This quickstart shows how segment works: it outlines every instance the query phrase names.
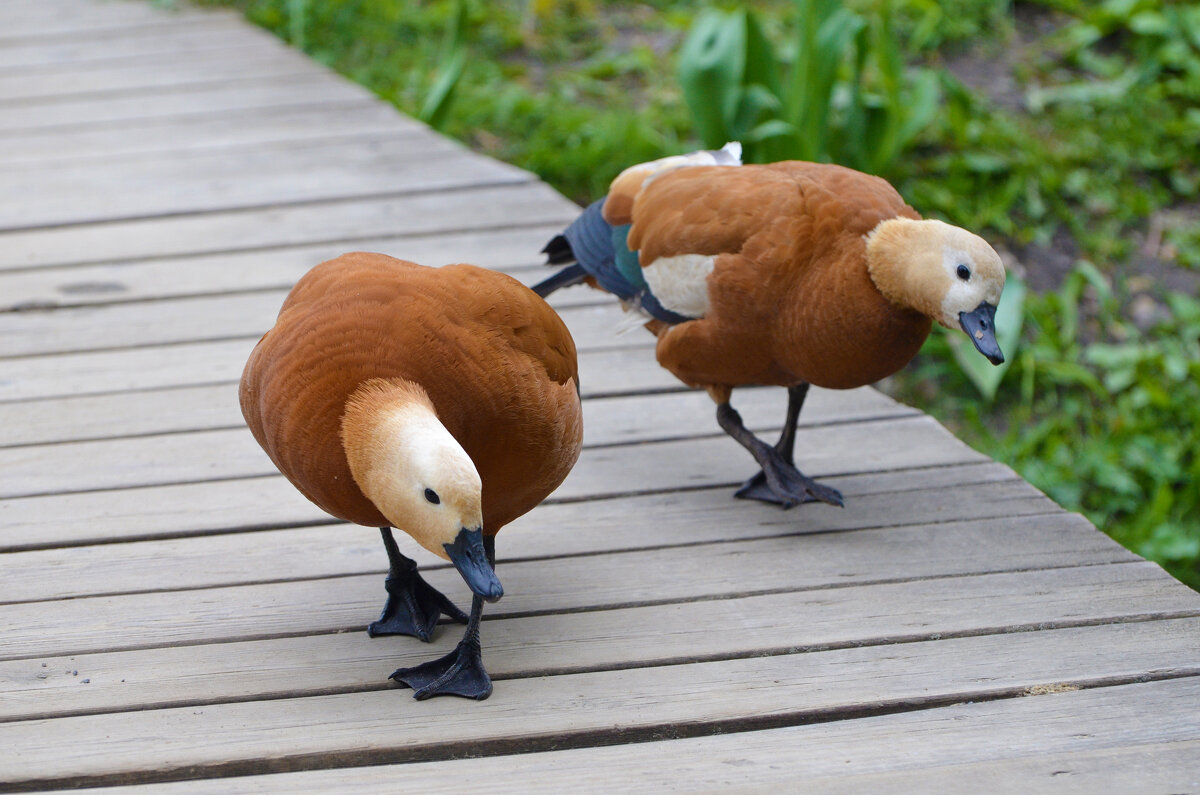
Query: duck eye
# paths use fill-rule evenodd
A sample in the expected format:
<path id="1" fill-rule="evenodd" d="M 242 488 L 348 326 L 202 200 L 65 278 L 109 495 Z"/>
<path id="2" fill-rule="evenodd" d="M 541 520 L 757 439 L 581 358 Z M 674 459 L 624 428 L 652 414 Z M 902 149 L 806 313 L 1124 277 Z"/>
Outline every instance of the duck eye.
<path id="1" fill-rule="evenodd" d="M 970 269 L 966 265 L 960 264 L 957 268 L 957 276 L 962 280 L 966 281 L 970 279 L 971 273 Z"/>
<path id="2" fill-rule="evenodd" d="M 427 501 L 435 505 L 440 503 L 440 499 L 437 493 L 433 489 L 425 488 L 424 495 Z"/>

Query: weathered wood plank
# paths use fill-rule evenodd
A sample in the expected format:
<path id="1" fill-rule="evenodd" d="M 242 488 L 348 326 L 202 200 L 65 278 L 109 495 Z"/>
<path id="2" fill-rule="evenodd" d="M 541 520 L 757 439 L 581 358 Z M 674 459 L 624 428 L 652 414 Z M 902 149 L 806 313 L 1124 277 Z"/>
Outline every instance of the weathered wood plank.
<path id="1" fill-rule="evenodd" d="M 523 205 L 531 225 L 514 228 L 464 228 L 444 232 L 401 234 L 390 237 L 304 246 L 135 262 L 0 271 L 0 311 L 118 303 L 265 290 L 286 290 L 311 267 L 351 250 L 375 251 L 430 265 L 441 265 L 456 260 L 505 271 L 530 284 L 553 273 L 529 253 L 538 243 L 561 230 L 566 218 L 559 205 L 551 206 L 542 201 L 544 189 L 525 191 L 533 185 L 519 185 L 473 192 L 462 201 L 465 210 L 478 206 L 484 214 L 479 223 L 487 223 L 487 207 L 506 202 Z M 578 288 L 560 291 L 550 297 L 559 306 L 614 300 L 595 290 Z"/>
<path id="2" fill-rule="evenodd" d="M 333 108 L 317 107 L 284 108 L 272 111 L 184 120 L 156 118 L 134 121 L 118 127 L 82 127 L 35 133 L 5 135 L 1 139 L 0 168 L 49 168 L 75 161 L 115 160 L 167 153 L 184 156 L 189 153 L 222 148 L 281 147 L 296 143 L 323 139 L 356 137 L 385 133 L 396 136 L 423 134 L 424 128 L 411 120 L 397 116 L 389 105 L 365 99 L 340 103 Z"/>
<path id="3" fill-rule="evenodd" d="M 241 428 L 158 436 L 0 449 L 0 467 L 6 474 L 0 489 L 0 499 L 203 481 L 262 477 L 278 471 L 250 434 Z M 635 451 L 619 445 L 586 448 L 571 474 L 552 495 L 556 499 L 589 498 L 667 489 L 709 486 L 751 476 L 755 463 L 731 440 L 722 433 L 718 436 L 641 443 Z M 922 414 L 854 423 L 803 428 L 797 434 L 798 465 L 813 475 L 846 474 L 910 467 L 954 465 L 981 461 L 985 458 L 962 443 L 933 420 Z M 694 432 L 695 428 L 678 427 L 676 434 Z"/>
<path id="4" fill-rule="evenodd" d="M 1064 618 L 1155 615 L 1200 607 L 1199 597 L 1154 566 L 1126 562 L 1137 559 L 1075 515 L 1063 514 L 995 522 L 937 525 L 843 534 L 814 534 L 803 539 L 784 537 L 542 560 L 504 561 L 503 538 L 498 544 L 505 597 L 486 611 L 488 617 L 577 611 L 813 589 L 806 598 L 811 605 L 847 605 L 844 585 L 899 580 L 898 588 L 959 605 L 977 584 L 962 575 L 1040 568 L 1031 578 L 1055 592 L 1037 594 L 1039 603 L 1065 611 Z M 72 600 L 70 611 L 57 601 L 0 605 L 6 636 L 0 659 L 86 653 L 192 643 L 257 639 L 361 629 L 378 615 L 383 595 L 380 575 L 352 576 L 173 592 L 90 597 Z M 901 616 L 889 615 L 887 635 L 901 636 L 930 623 L 939 607 L 930 603 Z M 456 569 L 443 567 L 428 570 L 428 582 L 458 600 L 467 591 Z M 996 603 L 980 613 L 983 602 L 974 603 L 979 620 L 1003 626 L 996 617 L 1022 600 L 1006 595 L 1005 587 L 988 592 Z M 1052 547 L 1000 543 L 1009 538 L 1025 542 L 1041 534 L 1054 535 Z M 1104 593 L 1081 603 L 1069 583 Z M 980 544 L 991 538 L 987 557 L 965 543 Z M 1056 564 L 1074 568 L 1041 571 Z M 856 624 L 868 620 L 855 612 Z"/>
<path id="5" fill-rule="evenodd" d="M 241 427 L 244 423 L 236 401 L 230 398 L 236 388 L 231 383 L 159 390 L 19 402 L 0 403 L 0 422 L 5 428 L 0 447 L 71 442 Z M 704 392 L 691 392 L 613 397 L 585 402 L 585 443 L 590 445 L 685 435 L 685 430 L 713 430 L 714 405 Z M 800 419 L 802 426 L 913 414 L 917 412 L 867 388 L 842 392 L 812 389 Z M 786 404 L 785 390 L 746 388 L 737 392 L 736 403 L 753 429 L 778 427 Z M 751 407 L 767 400 L 763 408 L 764 414 Z"/>
<path id="6" fill-rule="evenodd" d="M 281 476 L 251 480 L 224 481 L 47 496 L 0 501 L 0 549 L 6 552 L 128 540 L 167 538 L 238 531 L 328 524 L 332 519 L 306 500 Z M 683 527 L 684 537 L 725 538 L 741 533 L 764 535 L 783 521 L 814 522 L 813 526 L 831 529 L 860 527 L 863 515 L 853 504 L 847 512 L 814 504 L 784 515 L 766 506 L 732 501 L 732 481 L 713 491 L 657 492 L 630 498 L 585 502 L 549 503 L 515 521 L 504 537 L 517 536 L 546 522 L 568 535 L 579 533 L 578 522 L 623 529 L 613 539 L 644 533 L 643 525 L 629 522 L 630 515 L 663 515 L 655 526 Z M 824 481 L 839 490 L 853 503 L 873 494 L 885 494 L 900 513 L 911 500 L 931 500 L 935 508 L 943 505 L 944 491 L 934 500 L 925 489 L 942 489 L 951 494 L 962 487 L 1017 480 L 1016 474 L 1003 465 L 987 462 L 929 469 L 909 469 L 860 475 L 832 476 Z M 736 510 L 736 520 L 727 527 L 709 522 Z"/>
<path id="7" fill-rule="evenodd" d="M 185 91 L 196 86 L 208 86 L 255 79 L 313 74 L 320 71 L 304 54 L 288 47 L 266 32 L 243 25 L 224 37 L 225 41 L 203 50 L 188 47 L 186 39 L 181 39 L 181 50 L 175 54 L 159 54 L 113 58 L 89 64 L 67 64 L 36 69 L 0 69 L 0 107 L 10 112 L 28 103 L 54 102 L 63 99 L 151 93 L 166 91 Z M 171 30 L 161 37 L 164 43 L 178 39 L 179 30 Z"/>
<path id="8" fill-rule="evenodd" d="M 361 632 L 0 662 L 0 722 L 119 711 L 389 689 L 385 676 L 397 667 L 417 664 L 454 647 L 459 632 L 448 626 L 428 646 L 407 638 L 371 639 Z M 811 622 L 781 622 L 777 617 L 809 608 L 796 593 L 727 599 L 719 608 L 704 602 L 489 621 L 486 642 L 490 674 L 498 680 L 765 655 L 797 654 L 795 669 L 804 670 L 809 655 L 865 642 L 847 629 L 854 626 L 840 611 L 813 610 Z M 1056 655 L 1064 665 L 1075 658 L 1070 673 L 1075 678 L 1095 677 L 1112 660 L 1162 676 L 1200 668 L 1200 658 L 1188 637 L 1200 631 L 1200 618 L 1115 623 L 969 637 L 984 628 L 946 616 L 947 633 L 969 633 L 966 638 L 944 645 L 946 669 L 976 664 L 962 650 L 992 649 L 1008 660 L 1023 655 Z M 895 645 L 892 654 L 903 659 L 925 640 Z M 1032 607 L 1023 626 L 1031 628 L 1039 621 L 1039 611 Z M 877 648 L 882 667 L 894 668 L 894 660 Z M 1104 656 L 1086 653 L 1089 646 L 1110 650 Z"/>
<path id="9" fill-rule="evenodd" d="M 202 212 L 304 202 L 349 199 L 382 194 L 394 195 L 531 181 L 530 173 L 498 161 L 482 161 L 452 140 L 439 136 L 397 139 L 384 135 L 375 140 L 312 142 L 277 150 L 196 152 L 185 158 L 169 156 L 140 158 L 111 165 L 72 164 L 49 171 L 0 170 L 0 228 L 13 229 Z"/>
<path id="10" fill-rule="evenodd" d="M 83 778 L 88 784 L 139 770 L 157 777 L 175 771 L 191 775 L 214 766 L 229 772 L 316 766 L 318 759 L 334 755 L 339 762 L 446 758 L 491 747 L 547 749 L 574 737 L 576 742 L 717 732 L 752 725 L 790 725 L 821 716 L 828 719 L 862 707 L 866 693 L 875 705 L 903 706 L 976 699 L 985 694 L 1019 693 L 1034 687 L 1069 682 L 1133 681 L 1154 664 L 1141 655 L 1130 665 L 1118 657 L 1095 661 L 1093 677 L 1077 677 L 1078 646 L 1061 654 L 1004 655 L 1005 645 L 989 648 L 984 638 L 955 640 L 882 649 L 843 649 L 795 658 L 790 655 L 508 681 L 481 709 L 466 710 L 449 698 L 414 705 L 401 694 L 359 693 L 0 724 L 0 741 L 11 751 L 0 764 L 0 775 L 10 782 L 45 781 L 47 769 L 59 780 Z M 1195 715 L 1168 709 L 1154 732 L 1157 740 L 1195 739 Z M 1178 699 L 1200 695 L 1200 677 L 1191 676 L 1170 691 Z M 947 649 L 974 645 L 967 661 L 947 665 Z M 770 687 L 748 687 L 729 693 L 729 682 L 770 682 Z M 72 737 L 72 754 L 62 754 L 62 737 Z M 1016 640 L 1043 639 L 1040 633 Z M 1129 701 L 1121 709 L 1129 716 Z"/>
<path id="11" fill-rule="evenodd" d="M 77 2 L 66 4 L 39 0 L 35 2 L 7 3 L 2 14 L 3 25 L 0 40 L 6 43 L 25 40 L 31 37 L 47 39 L 69 36 L 97 36 L 118 35 L 134 29 L 152 28 L 159 31 L 166 26 L 173 28 L 199 21 L 204 21 L 221 12 L 180 7 L 168 10 L 157 9 L 144 2 L 106 2 L 102 4 Z"/>
<path id="12" fill-rule="evenodd" d="M 329 106 L 341 102 L 360 103 L 372 96 L 368 91 L 337 76 L 320 71 L 299 73 L 273 77 L 250 75 L 241 80 L 227 80 L 208 86 L 194 86 L 184 91 L 168 88 L 102 96 L 84 95 L 21 103 L 19 112 L 0 112 L 0 140 L 8 133 L 26 134 L 32 130 L 51 131 L 66 128 L 119 126 L 129 121 L 153 118 L 188 119 L 299 106 Z"/>
<path id="13" fill-rule="evenodd" d="M 1021 480 L 957 487 L 953 499 L 935 489 L 919 489 L 898 497 L 895 493 L 855 496 L 850 511 L 806 510 L 796 518 L 734 500 L 727 491 L 692 492 L 686 505 L 672 504 L 656 495 L 614 500 L 619 504 L 563 503 L 558 510 L 538 514 L 505 533 L 505 559 L 599 553 L 673 544 L 684 545 L 762 537 L 969 520 L 979 522 L 1056 512 L 1057 505 Z M 184 589 L 386 572 L 387 561 L 377 534 L 339 523 L 313 527 L 103 545 L 85 551 L 75 548 L 12 552 L 0 557 L 0 603 L 112 594 Z M 406 538 L 403 552 L 435 566 L 446 566 Z M 654 533 L 620 518 L 655 515 Z"/>
<path id="14" fill-rule="evenodd" d="M 462 782 L 486 782 L 493 790 L 547 793 L 591 789 L 652 792 L 693 791 L 750 792 L 803 790 L 826 793 L 899 792 L 981 792 L 1000 793 L 1191 792 L 1200 787 L 1200 747 L 1193 718 L 1200 687 L 1195 678 L 1178 679 L 953 705 L 863 718 L 672 740 L 450 760 L 154 784 L 152 792 L 168 795 L 195 795 L 199 793 L 320 791 L 332 795 L 354 795 L 366 791 L 450 792 Z M 97 789 L 104 795 L 137 795 L 151 790 L 149 785 Z"/>
<path id="15" fill-rule="evenodd" d="M 245 337 L 234 340 L 154 346 L 119 350 L 8 359 L 0 370 L 0 401 L 101 394 L 177 386 L 236 383 L 258 337 Z M 608 394 L 627 394 L 652 390 L 683 390 L 683 385 L 662 368 L 650 364 L 653 356 L 653 339 L 644 334 L 645 343 L 637 346 L 580 353 L 582 389 L 585 398 Z M 596 384 L 609 385 L 603 392 Z"/>
<path id="16" fill-rule="evenodd" d="M 215 9 L 211 14 L 195 15 L 185 23 L 155 28 L 152 34 L 144 28 L 132 28 L 116 43 L 111 36 L 65 37 L 52 41 L 40 36 L 9 42 L 0 51 L 0 72 L 51 70 L 83 66 L 87 68 L 114 62 L 125 63 L 148 56 L 169 57 L 177 53 L 225 49 L 235 42 L 253 46 L 275 48 L 279 46 L 278 40 L 265 42 L 259 30 L 248 26 L 236 12 Z M 0 19 L 11 25 L 10 13 L 0 9 Z M 170 22 L 171 16 L 157 21 Z"/>
<path id="17" fill-rule="evenodd" d="M 470 190 L 314 203 L 246 211 L 231 211 L 200 215 L 137 220 L 57 229 L 0 233 L 1 269 L 99 262 L 123 264 L 131 260 L 245 251 L 316 244 L 328 245 L 342 251 L 353 250 L 358 241 L 400 236 L 541 225 L 560 220 L 564 225 L 578 216 L 578 208 L 541 183 L 528 182 L 490 186 L 476 186 Z M 544 243 L 539 232 L 528 259 L 532 263 L 543 261 L 538 252 Z M 447 251 L 445 258 L 454 259 L 454 251 Z"/>
<path id="18" fill-rule="evenodd" d="M 191 385 L 233 383 L 239 380 L 242 368 L 257 340 L 248 338 L 227 341 L 184 344 L 9 360 L 0 371 L 0 400 L 30 400 L 77 395 L 106 394 L 125 391 Z"/>
<path id="19" fill-rule="evenodd" d="M 271 328 L 286 297 L 287 289 L 248 293 L 202 296 L 107 306 L 85 306 L 45 311 L 0 313 L 0 358 L 65 353 L 247 337 L 257 338 Z M 569 327 L 579 349 L 644 346 L 654 338 L 637 326 L 626 330 L 630 319 L 617 302 L 597 296 L 600 302 L 565 308 L 560 314 Z"/>

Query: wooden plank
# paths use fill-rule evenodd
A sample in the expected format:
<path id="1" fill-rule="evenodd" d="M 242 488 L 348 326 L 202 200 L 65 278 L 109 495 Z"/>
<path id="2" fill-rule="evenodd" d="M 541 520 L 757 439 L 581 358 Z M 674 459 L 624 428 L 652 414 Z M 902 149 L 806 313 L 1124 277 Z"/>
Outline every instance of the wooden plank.
<path id="1" fill-rule="evenodd" d="M 272 327 L 288 291 L 283 289 L 249 293 L 203 296 L 108 306 L 87 306 L 46 311 L 0 313 L 0 358 L 29 356 L 248 337 L 256 339 Z M 561 314 L 580 348 L 643 346 L 654 338 L 637 326 L 622 334 L 629 317 L 616 302 L 597 296 L 604 303 L 565 308 Z"/>
<path id="2" fill-rule="evenodd" d="M 169 538 L 238 531 L 328 524 L 331 520 L 279 476 L 252 480 L 224 481 L 47 496 L 0 501 L 0 552 L 128 540 Z M 855 527 L 864 515 L 853 505 L 846 511 L 806 504 L 802 511 L 781 514 L 771 507 L 731 500 L 732 482 L 712 491 L 660 492 L 630 498 L 587 502 L 547 503 L 513 523 L 505 536 L 518 535 L 542 522 L 570 529 L 577 520 L 611 528 L 627 528 L 636 535 L 644 532 L 641 525 L 628 522 L 629 515 L 661 515 L 660 525 L 685 528 L 679 531 L 695 535 L 710 527 L 709 517 L 737 509 L 737 520 L 730 529 L 718 525 L 711 530 L 722 538 L 741 531 L 761 535 L 769 531 L 762 530 L 798 515 L 824 528 Z M 915 469 L 830 477 L 824 480 L 854 502 L 865 499 L 865 495 L 882 494 L 899 506 L 912 499 L 931 499 L 925 488 L 959 489 L 965 486 L 1016 480 L 1016 474 L 1000 464 L 988 462 L 927 469 Z"/>
<path id="3" fill-rule="evenodd" d="M 232 384 L 222 384 L 128 393 L 20 402 L 0 403 L 0 423 L 6 428 L 1 447 L 107 439 L 243 427 L 243 420 L 237 402 L 230 399 Z M 642 396 L 621 396 L 585 402 L 585 444 L 592 445 L 682 436 L 687 428 L 712 431 L 713 405 L 706 393 L 693 391 Z M 871 389 L 842 392 L 812 389 L 801 416 L 802 426 L 915 414 L 916 410 L 900 405 Z M 778 427 L 786 404 L 785 390 L 747 388 L 737 392 L 737 405 L 753 430 Z M 767 401 L 761 410 L 753 407 Z"/>
<path id="4" fill-rule="evenodd" d="M 1016 694 L 1044 685 L 1127 682 L 1146 674 L 1146 659 L 1127 665 L 1119 658 L 1097 661 L 1095 677 L 1078 677 L 1076 654 L 1005 655 L 995 638 L 955 640 L 893 648 L 843 649 L 794 658 L 790 655 L 508 681 L 484 706 L 469 710 L 452 698 L 414 704 L 399 693 L 390 699 L 369 692 L 0 724 L 0 740 L 10 751 L 0 763 L 0 774 L 9 782 L 28 784 L 48 777 L 77 784 L 106 783 L 135 770 L 154 777 L 218 770 L 231 773 L 322 766 L 330 762 L 401 761 L 450 757 L 494 749 L 540 750 L 574 743 L 715 733 L 748 725 L 792 725 L 818 717 L 828 720 L 860 708 L 867 692 L 877 706 L 938 705 L 1000 694 Z M 1195 712 L 1167 709 L 1153 732 L 1156 740 L 1196 739 Z M 1168 691 L 1176 700 L 1200 696 L 1200 677 L 1190 676 Z M 1143 698 L 1121 699 L 1124 714 L 1145 714 L 1135 704 L 1157 704 L 1147 683 L 1139 685 Z M 771 682 L 771 687 L 743 688 L 731 695 L 730 682 Z M 962 645 L 975 647 L 948 665 L 947 649 Z M 62 754 L 62 738 L 71 737 L 71 755 Z"/>
<path id="5" fill-rule="evenodd" d="M 23 35 L 12 35 L 10 30 L 14 23 L 10 11 L 5 11 L 3 17 L 5 27 L 0 30 L 0 46 L 31 46 L 56 47 L 73 42 L 106 41 L 114 50 L 129 45 L 138 46 L 138 39 L 158 37 L 178 31 L 182 27 L 218 26 L 232 20 L 244 24 L 244 19 L 234 10 L 177 6 L 150 19 L 133 20 L 123 23 L 109 19 L 100 20 L 95 26 L 52 29 L 45 28 L 46 21 L 61 23 L 77 9 L 59 12 L 57 19 L 23 20 L 24 24 L 43 25 L 41 30 L 31 30 Z"/>
<path id="6" fill-rule="evenodd" d="M 239 379 L 245 362 L 258 338 L 244 337 L 235 340 L 155 346 L 120 350 L 9 359 L 0 370 L 0 402 L 80 395 L 91 395 L 177 386 L 234 383 Z M 682 390 L 684 386 L 662 368 L 651 365 L 653 354 L 652 339 L 648 337 L 641 346 L 580 352 L 583 397 L 651 391 Z M 596 384 L 618 384 L 622 386 L 599 391 Z"/>
<path id="7" fill-rule="evenodd" d="M 151 36 L 142 28 L 137 28 L 117 42 L 106 36 L 96 36 L 47 40 L 41 37 L 8 42 L 0 52 L 0 72 L 34 71 L 96 66 L 114 62 L 124 63 L 132 59 L 143 59 L 147 56 L 168 57 L 178 53 L 227 49 L 231 45 L 279 47 L 278 39 L 267 44 L 260 30 L 246 25 L 244 20 L 236 12 L 216 10 L 212 13 L 196 16 L 181 25 L 178 21 L 169 27 L 158 27 Z M 7 13 L 0 9 L 0 19 L 10 21 Z"/>
<path id="8" fill-rule="evenodd" d="M 203 384 L 234 383 L 240 378 L 242 368 L 257 340 L 248 338 L 225 341 L 159 346 L 155 347 L 9 360 L 0 371 L 0 400 L 28 400 L 75 395 L 110 394 L 123 391 Z"/>
<path id="9" fill-rule="evenodd" d="M 250 434 L 240 428 L 158 436 L 0 449 L 0 469 L 6 473 L 0 488 L 0 499 L 237 478 L 256 478 L 274 474 L 277 470 Z M 677 488 L 697 488 L 743 479 L 753 474 L 755 466 L 749 455 L 717 429 L 719 436 L 640 443 L 634 452 L 621 445 L 586 448 L 571 474 L 553 494 L 556 499 L 581 499 Z M 956 439 L 932 419 L 920 414 L 880 420 L 804 428 L 797 431 L 797 464 L 814 477 L 910 467 L 952 465 L 982 461 L 984 457 Z M 682 434 L 695 429 L 680 427 L 669 430 Z"/>
<path id="10" fill-rule="evenodd" d="M 3 42 L 18 41 L 33 37 L 45 38 L 69 36 L 105 36 L 123 32 L 128 29 L 150 27 L 160 29 L 165 25 L 176 27 L 208 19 L 218 12 L 181 7 L 168 10 L 155 8 L 148 3 L 134 2 L 106 2 L 102 4 L 77 2 L 64 5 L 43 0 L 32 2 L 7 3 L 15 8 L 5 7 L 0 17 L 3 21 Z"/>
<path id="11" fill-rule="evenodd" d="M 499 161 L 484 161 L 449 139 L 440 136 L 418 139 L 381 136 L 376 140 L 314 142 L 266 152 L 200 152 L 184 158 L 150 156 L 116 164 L 79 164 L 50 171 L 0 170 L 0 212 L 4 228 L 12 229 L 247 208 L 272 205 L 359 198 L 370 195 L 398 195 L 531 181 L 531 174 Z"/>
<path id="12" fill-rule="evenodd" d="M 1109 792 L 1191 792 L 1200 787 L 1200 741 L 1196 737 L 1194 706 L 1200 687 L 1194 677 L 995 700 L 959 702 L 945 707 L 771 729 L 617 745 L 481 757 L 154 784 L 152 792 L 170 795 L 228 792 L 322 792 L 331 795 L 354 795 L 366 791 L 444 792 L 449 782 L 485 782 L 496 791 L 552 793 L 593 788 L 615 791 L 697 791 L 750 792 L 802 790 L 827 793 L 897 792 L 1082 793 Z M 150 785 L 97 789 L 98 795 L 133 795 L 151 790 Z"/>
<path id="13" fill-rule="evenodd" d="M 686 545 L 762 537 L 964 521 L 982 522 L 1058 512 L 1054 503 L 1020 480 L 958 488 L 958 499 L 948 500 L 934 489 L 923 489 L 898 499 L 896 494 L 856 496 L 850 511 L 806 510 L 795 518 L 733 500 L 728 491 L 703 491 L 690 499 L 686 510 L 654 497 L 623 498 L 600 509 L 579 503 L 564 503 L 551 515 L 571 524 L 569 532 L 540 514 L 505 534 L 505 559 L 599 553 L 673 544 Z M 0 557 L 0 602 L 9 603 L 114 594 L 186 589 L 387 572 L 387 561 L 377 535 L 338 523 L 313 527 L 103 545 L 86 551 L 75 548 L 12 552 Z M 658 527 L 654 533 L 620 519 L 620 512 L 654 507 L 655 515 L 655 524 L 671 526 L 671 534 Z M 404 552 L 436 568 L 447 565 L 405 540 Z M 700 504 L 709 510 L 709 524 L 694 521 Z M 168 568 L 154 565 L 160 561 L 172 561 Z"/>
<path id="14" fill-rule="evenodd" d="M 133 260 L 321 244 L 344 250 L 353 250 L 357 242 L 409 235 L 523 227 L 525 217 L 531 226 L 561 220 L 564 226 L 578 215 L 578 208 L 541 183 L 527 182 L 475 187 L 468 191 L 389 196 L 187 216 L 148 219 L 23 232 L 0 232 L 0 251 L 4 252 L 1 269 L 89 263 L 123 263 Z M 535 248 L 528 253 L 531 264 L 544 260 L 538 252 L 545 242 L 538 233 Z"/>
<path id="15" fill-rule="evenodd" d="M 562 206 L 547 206 L 543 189 L 525 190 L 533 185 L 516 185 L 481 191 L 463 204 L 482 207 L 510 201 L 526 206 L 530 226 L 457 230 L 303 246 L 134 262 L 0 271 L 0 311 L 94 305 L 266 290 L 287 290 L 311 267 L 351 250 L 378 251 L 425 264 L 440 265 L 450 258 L 504 271 L 532 284 L 554 272 L 537 261 L 536 244 L 563 229 Z M 557 306 L 614 300 L 595 290 L 580 288 L 563 290 L 551 296 Z"/>
<path id="16" fill-rule="evenodd" d="M 372 639 L 361 632 L 56 657 L 0 662 L 0 722 L 109 712 L 388 689 L 385 676 L 397 667 L 417 664 L 453 647 L 460 633 L 448 626 L 428 645 L 404 638 Z M 794 668 L 803 671 L 808 655 L 865 643 L 841 611 L 814 610 L 796 593 L 727 599 L 719 608 L 701 602 L 488 621 L 486 643 L 490 674 L 498 681 L 612 669 L 656 666 L 741 657 L 798 654 Z M 1030 605 L 1023 632 L 978 634 L 983 628 L 964 615 L 941 617 L 951 636 L 957 631 L 965 639 L 946 643 L 946 669 L 964 665 L 962 649 L 993 648 L 1004 658 L 1059 652 L 1075 662 L 1071 675 L 1094 676 L 1113 660 L 1163 676 L 1200 668 L 1200 659 L 1188 637 L 1200 630 L 1198 617 L 1033 630 L 1041 613 Z M 780 622 L 779 617 L 795 610 L 812 611 L 812 622 Z M 912 653 L 907 644 L 886 643 L 899 659 Z M 1107 648 L 1107 655 L 1088 654 L 1087 649 Z M 918 646 L 930 640 L 910 641 Z"/>
<path id="17" fill-rule="evenodd" d="M 0 152 L 0 168 L 14 167 L 47 169 L 77 161 L 112 161 L 168 153 L 178 156 L 215 149 L 279 147 L 316 140 L 346 138 L 385 133 L 396 136 L 424 133 L 423 127 L 395 113 L 394 109 L 380 102 L 363 99 L 340 103 L 334 108 L 316 107 L 285 108 L 265 113 L 247 113 L 234 117 L 220 115 L 184 121 L 160 118 L 139 120 L 119 127 L 71 128 L 48 132 L 6 135 L 2 138 L 3 148 Z"/>
<path id="18" fill-rule="evenodd" d="M 166 91 L 185 92 L 202 88 L 222 88 L 232 83 L 254 83 L 267 78 L 310 77 L 316 71 L 304 55 L 286 47 L 275 39 L 266 47 L 247 36 L 238 36 L 231 46 L 204 52 L 184 52 L 177 56 L 154 55 L 104 62 L 94 65 L 0 72 L 0 109 L 7 114 L 19 114 L 26 107 L 77 100 L 94 100 L 101 97 L 142 97 L 144 102 L 153 102 Z"/>
<path id="19" fill-rule="evenodd" d="M 361 101 L 372 96 L 368 91 L 335 75 L 310 71 L 273 77 L 250 75 L 243 80 L 227 80 L 208 86 L 194 86 L 182 91 L 171 88 L 102 96 L 87 95 L 53 98 L 37 102 L 26 102 L 0 113 L 0 137 L 9 132 L 25 134 L 30 131 L 102 125 L 118 126 L 128 121 L 152 118 L 201 118 L 217 114 L 237 114 L 245 111 L 296 106 L 314 106 L 336 102 Z"/>
<path id="20" fill-rule="evenodd" d="M 931 525 L 919 533 L 922 543 L 913 545 L 914 533 L 906 529 L 843 534 L 814 534 L 802 540 L 784 537 L 542 560 L 504 561 L 503 539 L 498 543 L 505 597 L 485 612 L 490 617 L 569 612 L 699 600 L 714 601 L 745 595 L 814 589 L 808 598 L 810 606 L 850 604 L 846 585 L 898 580 L 893 598 L 901 591 L 928 594 L 928 604 L 888 617 L 889 635 L 899 636 L 931 625 L 940 599 L 954 605 L 964 604 L 974 583 L 962 580 L 963 575 L 1040 568 L 1029 577 L 1055 592 L 1037 594 L 1038 602 L 1065 611 L 1063 617 L 1169 615 L 1180 610 L 1200 609 L 1199 597 L 1152 564 L 1128 563 L 1137 559 L 1077 516 L 1061 514 L 996 523 L 984 534 L 962 525 Z M 70 611 L 55 601 L 0 605 L 7 638 L 0 659 L 9 659 L 358 630 L 379 615 L 383 594 L 379 574 L 234 586 L 189 591 L 90 597 L 72 600 Z M 467 589 L 453 567 L 429 569 L 427 581 L 460 602 Z M 1007 624 L 996 616 L 1027 597 L 1008 597 L 1005 587 L 987 591 L 996 604 L 981 612 L 982 601 L 973 608 L 991 626 Z M 987 534 L 993 538 L 988 556 L 955 543 L 961 537 L 980 543 Z M 1004 545 L 1002 539 L 1031 540 L 1052 533 L 1054 546 Z M 1069 583 L 1078 581 L 1100 594 L 1082 603 Z M 1041 570 L 1056 564 L 1075 568 Z M 854 623 L 868 621 L 855 611 Z"/>

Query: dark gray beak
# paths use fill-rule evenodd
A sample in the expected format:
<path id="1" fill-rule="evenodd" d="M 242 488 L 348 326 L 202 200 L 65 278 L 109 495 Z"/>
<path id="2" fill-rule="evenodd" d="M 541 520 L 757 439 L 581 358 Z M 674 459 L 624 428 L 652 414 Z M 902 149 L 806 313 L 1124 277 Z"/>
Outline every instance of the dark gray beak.
<path id="1" fill-rule="evenodd" d="M 971 312 L 963 312 L 959 314 L 960 325 L 966 334 L 970 337 L 976 348 L 983 355 L 994 365 L 998 365 L 1004 362 L 1004 356 L 995 337 L 995 326 L 994 321 L 996 306 L 983 302 Z"/>
<path id="2" fill-rule="evenodd" d="M 498 601 L 503 594 L 503 590 L 485 550 L 481 528 L 470 530 L 464 527 L 460 530 L 452 544 L 443 544 L 449 557 L 473 593 L 490 602 Z"/>

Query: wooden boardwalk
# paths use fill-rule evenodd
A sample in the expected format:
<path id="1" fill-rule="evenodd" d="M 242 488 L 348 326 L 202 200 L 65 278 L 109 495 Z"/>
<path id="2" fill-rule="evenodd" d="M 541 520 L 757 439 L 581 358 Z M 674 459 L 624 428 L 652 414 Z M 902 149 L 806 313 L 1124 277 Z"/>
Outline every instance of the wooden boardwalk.
<path id="1" fill-rule="evenodd" d="M 279 477 L 242 424 L 235 393 L 242 364 L 294 281 L 312 265 L 346 250 L 377 250 L 430 264 L 471 260 L 532 281 L 544 275 L 536 252 L 578 209 L 528 174 L 444 140 L 228 13 L 163 11 L 132 0 L 0 0 L 0 790 L 104 786 L 151 791 L 510 791 L 714 789 L 1200 791 L 1200 598 L 918 413 L 869 389 L 812 395 L 796 445 L 803 467 L 846 493 L 846 510 L 811 504 L 789 512 L 730 498 L 753 461 L 718 430 L 707 395 L 687 391 L 656 366 L 648 334 L 615 334 L 621 312 L 596 293 L 578 288 L 554 296 L 580 347 L 587 449 L 561 490 L 498 537 L 504 599 L 484 613 L 484 656 L 497 684 L 490 701 L 414 700 L 386 675 L 452 647 L 460 633 L 449 627 L 430 647 L 410 638 L 367 639 L 364 629 L 382 607 L 386 558 L 376 531 L 330 521 Z M 734 395 L 750 426 L 767 433 L 783 419 L 783 389 L 745 390 Z M 458 573 L 409 545 L 435 585 L 466 602 Z"/>

